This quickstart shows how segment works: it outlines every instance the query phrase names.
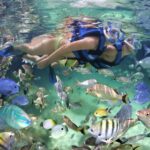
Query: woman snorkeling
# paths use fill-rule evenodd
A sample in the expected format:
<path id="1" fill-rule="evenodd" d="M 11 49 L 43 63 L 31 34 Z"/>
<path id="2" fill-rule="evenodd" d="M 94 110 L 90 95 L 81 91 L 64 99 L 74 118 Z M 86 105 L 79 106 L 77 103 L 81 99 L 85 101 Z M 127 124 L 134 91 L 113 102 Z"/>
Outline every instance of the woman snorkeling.
<path id="1" fill-rule="evenodd" d="M 27 43 L 19 45 L 13 46 L 13 50 L 19 50 L 26 53 L 26 57 L 36 62 L 39 68 L 43 68 L 53 63 L 65 58 L 70 59 L 74 59 L 78 60 L 79 64 L 89 63 L 97 69 L 104 68 L 112 66 L 117 65 L 121 62 L 124 57 L 132 53 L 134 48 L 130 42 L 130 41 L 125 40 L 123 32 L 118 29 L 112 28 L 110 23 L 105 27 L 103 27 L 100 20 L 87 17 L 82 17 L 75 19 L 69 16 L 64 22 L 64 26 L 63 30 L 60 30 L 59 35 L 43 35 L 33 38 L 30 43 Z M 7 50 L 6 53 L 7 55 Z"/>

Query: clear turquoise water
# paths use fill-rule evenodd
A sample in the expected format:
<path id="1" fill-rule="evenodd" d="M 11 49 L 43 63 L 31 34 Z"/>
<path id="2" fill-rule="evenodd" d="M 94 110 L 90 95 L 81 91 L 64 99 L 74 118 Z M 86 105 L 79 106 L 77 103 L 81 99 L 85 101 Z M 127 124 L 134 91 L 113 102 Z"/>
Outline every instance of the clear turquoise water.
<path id="1" fill-rule="evenodd" d="M 121 25 L 124 30 L 127 34 L 131 34 L 135 35 L 141 41 L 150 41 L 150 21 L 149 23 L 150 17 L 150 2 L 145 0 L 141 1 L 137 0 L 112 0 L 108 1 L 104 0 L 44 0 L 12 0 L 8 1 L 2 0 L 0 2 L 4 4 L 4 5 L 0 11 L 1 20 L 0 31 L 0 35 L 1 39 L 6 33 L 6 35 L 10 34 L 14 36 L 19 43 L 26 42 L 37 35 L 54 32 L 55 28 L 59 27 L 63 19 L 68 16 L 79 16 L 84 15 L 93 17 L 97 17 L 105 22 L 110 21 L 114 22 L 118 25 L 122 24 Z M 63 123 L 62 116 L 65 114 L 70 117 L 72 121 L 76 123 L 77 125 L 81 125 L 81 122 L 89 112 L 94 112 L 98 107 L 103 105 L 107 107 L 107 104 L 97 103 L 97 98 L 85 94 L 85 89 L 74 86 L 77 80 L 81 81 L 93 78 L 97 79 L 101 83 L 108 85 L 116 89 L 120 89 L 124 92 L 127 92 L 132 101 L 134 94 L 134 84 L 124 84 L 108 77 L 104 77 L 104 76 L 98 73 L 93 69 L 91 74 L 87 75 L 83 75 L 74 71 L 69 71 L 69 75 L 65 76 L 62 74 L 63 70 L 67 70 L 67 68 L 61 67 L 56 69 L 56 72 L 60 77 L 63 82 L 64 87 L 69 86 L 73 88 L 73 93 L 69 93 L 69 98 L 71 102 L 76 101 L 81 101 L 82 107 L 78 109 L 73 109 L 67 110 L 63 113 L 52 113 L 50 110 L 55 107 L 55 102 L 59 100 L 54 89 L 52 85 L 50 85 L 48 79 L 47 70 L 35 70 L 35 76 L 41 76 L 42 79 L 38 81 L 34 81 L 30 92 L 32 93 L 34 90 L 41 86 L 46 88 L 48 96 L 47 100 L 48 106 L 43 110 L 41 112 L 32 105 L 28 106 L 24 108 L 29 114 L 33 114 L 38 117 L 38 119 L 33 126 L 26 130 L 21 132 L 25 132 L 27 137 L 33 136 L 37 141 L 44 141 L 47 147 L 46 150 L 71 150 L 71 145 L 81 145 L 86 137 L 81 134 L 70 129 L 66 136 L 62 138 L 58 139 L 49 138 L 49 132 L 44 129 L 40 127 L 40 123 L 45 119 L 51 118 L 55 120 L 59 124 Z M 135 68 L 131 69 L 127 66 L 133 61 L 124 61 L 121 65 L 112 68 L 112 70 L 116 76 L 130 76 L 138 71 Z M 144 126 L 140 123 L 129 130 L 125 136 L 127 137 L 133 135 L 144 132 Z M 150 141 L 149 137 L 136 143 L 139 144 L 143 150 L 148 150 L 150 149 L 149 145 Z M 149 102 L 143 105 L 135 104 L 137 103 L 132 102 L 133 110 L 133 118 L 136 118 L 135 113 L 137 110 L 145 108 L 149 103 Z M 149 76 L 145 69 L 143 70 L 144 76 L 145 76 L 143 80 L 149 83 Z M 120 107 L 116 106 L 112 111 L 111 114 L 114 115 Z M 29 142 L 23 138 L 19 144 Z M 1 40 L 1 44 L 4 42 Z M 10 74 L 6 75 L 10 77 Z"/>

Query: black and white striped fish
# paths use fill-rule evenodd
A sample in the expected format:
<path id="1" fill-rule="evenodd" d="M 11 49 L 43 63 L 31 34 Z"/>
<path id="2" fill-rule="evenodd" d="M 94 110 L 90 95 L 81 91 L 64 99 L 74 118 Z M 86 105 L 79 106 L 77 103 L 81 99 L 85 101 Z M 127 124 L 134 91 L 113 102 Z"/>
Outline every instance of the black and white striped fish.
<path id="1" fill-rule="evenodd" d="M 125 111 L 125 107 L 127 109 L 126 111 L 131 109 L 130 105 L 126 105 L 121 108 L 121 109 L 114 118 L 110 118 L 104 119 L 96 123 L 91 125 L 88 131 L 95 139 L 96 137 L 96 144 L 98 144 L 102 142 L 110 143 L 114 140 L 118 139 L 123 133 L 127 131 L 127 130 L 134 122 L 134 120 L 130 119 L 130 116 L 131 112 L 130 110 L 130 114 L 124 113 L 123 115 L 123 111 Z"/>
<path id="2" fill-rule="evenodd" d="M 121 123 L 120 125 L 119 119 L 115 118 L 112 118 L 108 119 L 104 119 L 100 121 L 95 124 L 91 125 L 90 129 L 88 130 L 91 135 L 96 138 L 96 144 L 100 143 L 101 141 L 104 142 L 108 142 L 110 140 L 114 139 L 119 134 L 121 127 Z"/>

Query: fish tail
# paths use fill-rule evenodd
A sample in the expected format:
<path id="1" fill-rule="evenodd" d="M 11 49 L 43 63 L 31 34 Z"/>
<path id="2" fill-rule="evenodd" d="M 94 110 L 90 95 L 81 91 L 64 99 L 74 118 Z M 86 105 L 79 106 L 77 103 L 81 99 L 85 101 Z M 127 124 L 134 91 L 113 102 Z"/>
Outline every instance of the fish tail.
<path id="1" fill-rule="evenodd" d="M 129 102 L 127 95 L 128 94 L 126 94 L 122 96 L 122 102 L 126 104 Z"/>
<path id="2" fill-rule="evenodd" d="M 76 85 L 79 86 L 80 86 L 81 82 L 78 80 L 76 80 Z"/>
<path id="3" fill-rule="evenodd" d="M 84 136 L 86 134 L 86 130 L 90 127 L 87 126 L 82 126 L 78 128 L 77 131 L 81 132 Z"/>
<path id="4" fill-rule="evenodd" d="M 145 137 L 150 137 L 150 133 L 149 133 L 145 135 L 147 136 Z"/>
<path id="5" fill-rule="evenodd" d="M 85 131 L 84 127 L 80 127 L 76 130 L 82 133 L 84 135 L 85 135 Z"/>

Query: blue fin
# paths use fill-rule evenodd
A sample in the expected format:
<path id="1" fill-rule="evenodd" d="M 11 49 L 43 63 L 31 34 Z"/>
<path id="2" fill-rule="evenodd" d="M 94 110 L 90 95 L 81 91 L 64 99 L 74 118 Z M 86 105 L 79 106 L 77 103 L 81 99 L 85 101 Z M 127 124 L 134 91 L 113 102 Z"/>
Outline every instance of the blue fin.
<path id="1" fill-rule="evenodd" d="M 123 106 L 122 107 L 116 115 L 115 118 L 118 118 L 120 122 L 124 122 L 126 120 L 130 119 L 132 114 L 132 106 L 128 104 L 127 104 Z"/>

